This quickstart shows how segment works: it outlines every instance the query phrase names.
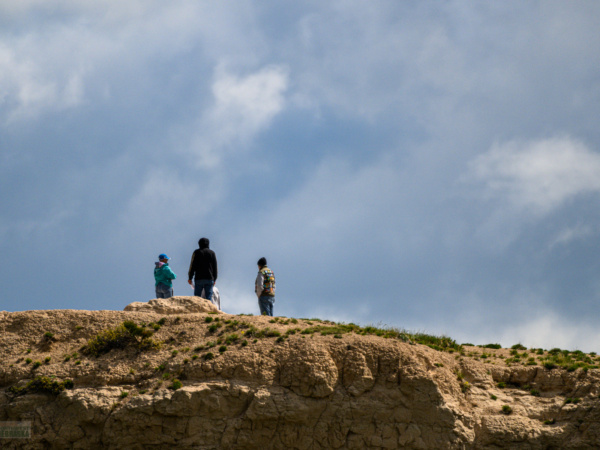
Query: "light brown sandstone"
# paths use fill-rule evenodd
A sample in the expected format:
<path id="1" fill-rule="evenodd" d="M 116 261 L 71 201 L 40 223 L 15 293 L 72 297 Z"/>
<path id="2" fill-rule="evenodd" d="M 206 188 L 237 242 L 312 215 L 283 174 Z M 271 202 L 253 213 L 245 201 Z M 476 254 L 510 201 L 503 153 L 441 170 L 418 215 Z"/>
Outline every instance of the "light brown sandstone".
<path id="1" fill-rule="evenodd" d="M 345 334 L 340 338 L 300 332 L 312 324 L 305 320 L 270 323 L 271 318 L 256 316 L 209 315 L 213 305 L 197 297 L 176 297 L 171 304 L 163 300 L 129 304 L 125 311 L 85 311 L 65 310 L 0 313 L 0 421 L 33 421 L 33 437 L 26 440 L 0 440 L 2 448 L 37 449 L 155 449 L 170 448 L 193 449 L 392 449 L 396 448 L 429 449 L 505 448 L 527 449 L 600 447 L 600 370 L 548 370 L 536 365 L 507 367 L 391 339 Z M 138 324 L 156 322 L 164 316 L 167 322 L 153 337 L 165 343 L 158 351 L 115 350 L 98 357 L 84 356 L 80 348 L 101 331 L 131 319 Z M 10 386 L 20 385 L 39 375 L 55 376 L 57 380 L 72 379 L 75 387 L 56 395 L 33 393 L 16 396 L 7 391 Z M 226 329 L 235 322 L 279 331 L 296 330 L 281 342 L 275 337 L 247 338 L 248 345 L 242 346 L 244 328 Z M 194 353 L 194 349 L 234 333 L 241 338 L 220 355 L 218 345 Z M 218 316 L 223 326 L 211 334 L 206 318 Z M 35 369 L 25 358 L 43 362 L 47 356 L 51 360 Z M 542 392 L 538 398 L 521 387 L 527 385 Z M 169 389 L 175 377 L 184 385 L 178 390 Z M 512 407 L 511 415 L 501 414 L 502 404 Z M 578 404 L 564 404 L 567 397 L 582 399 Z M 498 381 L 510 382 L 512 387 L 498 389 Z M 55 335 L 51 341 L 42 337 L 47 330 Z M 214 353 L 215 359 L 203 359 L 208 352 Z M 463 381 L 469 382 L 469 389 L 460 389 Z M 548 420 L 556 420 L 551 426 L 543 423 Z"/>

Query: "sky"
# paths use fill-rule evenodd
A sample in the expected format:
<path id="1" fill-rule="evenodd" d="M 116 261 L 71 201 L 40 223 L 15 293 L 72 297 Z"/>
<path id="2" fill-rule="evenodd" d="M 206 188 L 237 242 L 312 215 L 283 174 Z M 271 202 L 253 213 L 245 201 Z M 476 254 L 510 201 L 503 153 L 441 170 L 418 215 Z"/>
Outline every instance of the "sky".
<path id="1" fill-rule="evenodd" d="M 224 312 L 259 314 L 254 288 L 258 258 L 265 256 L 277 279 L 275 315 L 390 327 L 451 337 L 460 343 L 514 345 L 600 352 L 600 93 L 600 3 L 593 1 L 514 0 L 504 1 L 295 1 L 97 0 L 0 0 L 0 249 L 2 256 L 0 311 L 61 309 L 122 310 L 128 303 L 154 299 L 153 263 L 163 251 L 171 257 L 175 295 L 193 295 L 186 278 L 190 259 L 200 237 L 208 237 L 219 262 L 218 286 Z"/>

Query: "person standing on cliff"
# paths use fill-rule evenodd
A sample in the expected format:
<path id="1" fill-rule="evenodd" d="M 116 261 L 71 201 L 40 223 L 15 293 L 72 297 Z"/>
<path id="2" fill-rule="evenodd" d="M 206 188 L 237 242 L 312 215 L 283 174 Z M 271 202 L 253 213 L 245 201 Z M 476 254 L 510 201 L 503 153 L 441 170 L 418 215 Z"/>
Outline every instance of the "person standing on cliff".
<path id="1" fill-rule="evenodd" d="M 159 261 L 155 263 L 154 275 L 155 279 L 155 286 L 156 298 L 168 298 L 173 297 L 173 291 L 172 280 L 176 278 L 176 274 L 170 269 L 168 262 L 171 259 L 165 254 L 160 254 L 158 257 Z"/>
<path id="2" fill-rule="evenodd" d="M 261 314 L 264 315 L 273 316 L 273 307 L 275 300 L 275 280 L 274 273 L 267 266 L 267 261 L 265 257 L 261 257 L 257 263 L 259 271 L 255 283 L 255 291 L 258 298 L 258 302 Z"/>
<path id="3" fill-rule="evenodd" d="M 192 256 L 188 274 L 188 283 L 194 287 L 194 295 L 205 298 L 215 304 L 213 297 L 213 289 L 218 276 L 218 269 L 216 256 L 213 250 L 209 248 L 209 238 L 202 238 L 198 241 L 199 249 L 195 250 Z M 191 282 L 194 278 L 194 283 Z M 220 305 L 215 306 L 220 307 Z"/>

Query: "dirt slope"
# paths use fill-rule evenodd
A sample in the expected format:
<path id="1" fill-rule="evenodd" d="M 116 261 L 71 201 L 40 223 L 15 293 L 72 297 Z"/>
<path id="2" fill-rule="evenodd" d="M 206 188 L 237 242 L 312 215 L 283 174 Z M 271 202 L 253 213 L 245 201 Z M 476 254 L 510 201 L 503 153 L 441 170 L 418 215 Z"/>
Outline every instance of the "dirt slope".
<path id="1" fill-rule="evenodd" d="M 480 359 L 482 349 L 470 348 L 461 354 L 434 350 L 426 346 L 394 339 L 352 333 L 323 335 L 313 327 L 335 327 L 333 323 L 311 320 L 228 315 L 214 312 L 208 302 L 198 298 L 184 297 L 171 299 L 171 307 L 162 303 L 131 305 L 132 311 L 84 311 L 68 310 L 0 312 L 0 422 L 32 421 L 31 439 L 0 439 L 1 448 L 109 448 L 148 449 L 156 448 L 231 449 L 432 448 L 600 448 L 600 370 L 548 370 L 540 365 L 506 365 L 500 357 L 508 353 L 507 349 L 487 350 L 486 359 Z M 97 356 L 86 354 L 86 344 L 105 330 L 114 329 L 127 321 L 156 332 L 149 338 L 161 346 L 157 349 L 136 347 L 135 341 Z"/>

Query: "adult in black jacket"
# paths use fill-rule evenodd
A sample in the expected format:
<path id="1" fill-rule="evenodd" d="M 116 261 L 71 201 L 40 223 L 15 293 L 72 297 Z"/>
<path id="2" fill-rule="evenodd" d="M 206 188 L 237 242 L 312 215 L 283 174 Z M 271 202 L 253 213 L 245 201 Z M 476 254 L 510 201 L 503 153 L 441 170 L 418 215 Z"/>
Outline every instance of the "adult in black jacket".
<path id="1" fill-rule="evenodd" d="M 201 238 L 198 243 L 200 248 L 195 250 L 192 256 L 188 274 L 188 283 L 194 287 L 194 295 L 201 297 L 204 289 L 204 298 L 214 303 L 213 298 L 213 288 L 218 276 L 217 260 L 214 252 L 209 247 L 209 238 Z M 194 284 L 191 282 L 194 278 Z"/>

